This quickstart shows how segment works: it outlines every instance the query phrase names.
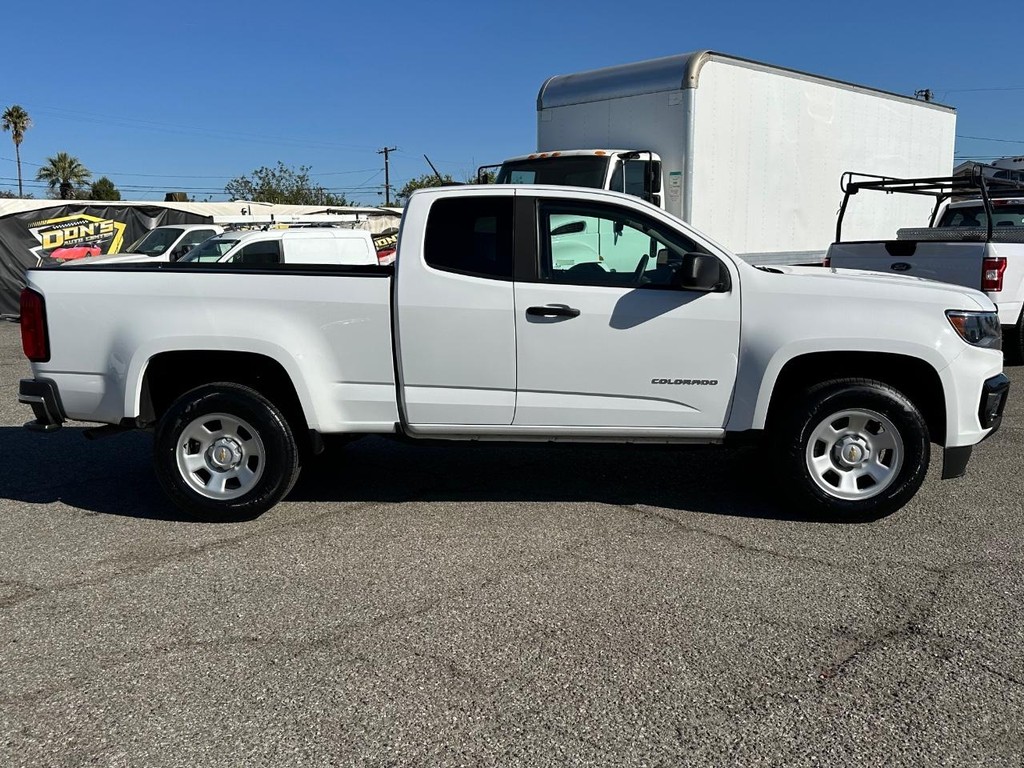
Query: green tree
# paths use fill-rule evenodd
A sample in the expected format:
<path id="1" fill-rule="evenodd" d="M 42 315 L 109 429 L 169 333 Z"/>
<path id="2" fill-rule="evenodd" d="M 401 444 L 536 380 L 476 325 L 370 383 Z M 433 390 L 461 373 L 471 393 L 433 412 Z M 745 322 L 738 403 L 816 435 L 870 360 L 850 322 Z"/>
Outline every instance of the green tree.
<path id="1" fill-rule="evenodd" d="M 20 146 L 24 138 L 25 131 L 33 125 L 31 119 L 26 111 L 20 105 L 12 105 L 5 110 L 0 118 L 0 124 L 5 132 L 11 131 L 16 153 L 19 197 L 23 194 L 21 161 L 20 160 Z"/>
<path id="2" fill-rule="evenodd" d="M 8 190 L 0 190 L 0 199 L 17 199 L 21 198 L 28 199 L 32 199 L 33 195 L 30 193 L 26 195 L 21 195 L 12 191 Z"/>
<path id="3" fill-rule="evenodd" d="M 39 168 L 36 180 L 47 182 L 51 195 L 60 199 L 74 199 L 77 193 L 89 183 L 91 178 L 91 172 L 76 158 L 65 152 L 59 152 L 55 155 L 48 158 L 46 164 Z"/>
<path id="4" fill-rule="evenodd" d="M 121 194 L 113 182 L 107 176 L 103 176 L 92 183 L 87 199 L 95 200 L 116 201 L 121 200 Z"/>
<path id="5" fill-rule="evenodd" d="M 337 206 L 345 206 L 350 205 L 344 195 L 332 193 L 322 186 L 313 182 L 309 177 L 310 166 L 300 166 L 296 169 L 289 168 L 279 160 L 275 168 L 261 167 L 246 176 L 242 176 L 232 179 L 225 187 L 225 193 L 233 199 L 283 204 Z"/>
<path id="6" fill-rule="evenodd" d="M 427 188 L 458 184 L 450 175 L 445 174 L 440 177 L 432 172 L 409 180 L 397 193 L 396 198 L 404 206 L 413 192 L 420 189 Z"/>

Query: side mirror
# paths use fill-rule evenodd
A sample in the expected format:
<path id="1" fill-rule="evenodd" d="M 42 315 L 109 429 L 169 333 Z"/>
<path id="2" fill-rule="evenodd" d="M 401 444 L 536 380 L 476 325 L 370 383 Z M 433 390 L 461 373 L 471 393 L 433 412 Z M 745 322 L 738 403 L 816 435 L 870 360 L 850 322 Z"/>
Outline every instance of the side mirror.
<path id="1" fill-rule="evenodd" d="M 661 192 L 661 187 L 662 165 L 661 161 L 653 161 L 647 162 L 647 168 L 646 191 L 653 196 Z"/>
<path id="2" fill-rule="evenodd" d="M 693 252 L 689 252 L 684 255 L 682 263 L 673 281 L 678 287 L 689 290 L 708 292 L 719 290 L 722 286 L 721 263 L 716 257 L 708 254 Z"/>

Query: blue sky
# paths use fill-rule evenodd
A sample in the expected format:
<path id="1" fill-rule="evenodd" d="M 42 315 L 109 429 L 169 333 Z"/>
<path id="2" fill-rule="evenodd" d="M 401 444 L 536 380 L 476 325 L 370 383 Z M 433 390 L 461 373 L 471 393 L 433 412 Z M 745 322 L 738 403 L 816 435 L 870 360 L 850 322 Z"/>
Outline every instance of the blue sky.
<path id="1" fill-rule="evenodd" d="M 2 11 L 6 54 L 0 73 L 0 108 L 20 103 L 35 121 L 22 146 L 23 174 L 30 181 L 45 158 L 62 150 L 77 156 L 94 174 L 110 176 L 126 199 L 162 199 L 164 190 L 183 190 L 199 199 L 223 200 L 224 183 L 266 164 L 309 165 L 315 181 L 362 204 L 383 203 L 383 146 L 395 147 L 390 168 L 393 187 L 429 171 L 424 154 L 442 171 L 464 180 L 477 166 L 534 149 L 536 95 L 546 77 L 701 49 L 710 49 L 909 95 L 924 87 L 958 110 L 956 157 L 986 158 L 1024 154 L 1024 69 L 1019 56 L 1021 3 L 873 2 L 632 2 L 559 0 L 506 2 L 361 3 L 325 2 L 101 2 L 86 4 L 52 0 L 46 3 L 7 3 Z M 0 189 L 17 189 L 13 142 L 0 133 Z M 38 198 L 46 195 L 33 182 L 28 187 Z"/>

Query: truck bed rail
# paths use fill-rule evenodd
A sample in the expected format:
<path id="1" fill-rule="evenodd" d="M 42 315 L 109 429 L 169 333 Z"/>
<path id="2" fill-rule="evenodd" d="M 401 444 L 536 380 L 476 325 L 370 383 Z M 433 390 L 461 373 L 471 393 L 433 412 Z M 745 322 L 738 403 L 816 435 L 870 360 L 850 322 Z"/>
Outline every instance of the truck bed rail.
<path id="1" fill-rule="evenodd" d="M 991 200 L 1024 197 L 1024 181 L 993 176 L 1001 170 L 993 166 L 975 164 L 968 174 L 957 176 L 911 178 L 894 178 L 847 171 L 841 175 L 840 186 L 844 194 L 837 221 L 835 242 L 842 242 L 842 225 L 850 197 L 866 190 L 928 196 L 935 199 L 931 221 L 934 226 L 941 205 L 946 201 L 955 198 L 980 197 L 983 202 L 988 220 L 987 228 L 964 228 L 962 236 L 952 237 L 946 232 L 939 236 L 903 237 L 899 232 L 911 232 L 910 228 L 898 230 L 897 239 L 938 240 L 975 240 L 1021 242 L 1016 239 L 1006 239 L 1001 232 L 997 238 L 993 230 Z M 912 228 L 916 232 L 923 232 L 931 228 Z M 970 232 L 983 232 L 981 236 L 966 234 Z"/>
<path id="2" fill-rule="evenodd" d="M 1024 227 L 997 227 L 992 230 L 991 238 L 988 234 L 988 229 L 984 227 L 926 227 L 924 228 L 902 228 L 897 231 L 897 239 L 906 241 L 961 242 L 982 242 L 986 241 L 1014 243 L 1024 243 Z"/>

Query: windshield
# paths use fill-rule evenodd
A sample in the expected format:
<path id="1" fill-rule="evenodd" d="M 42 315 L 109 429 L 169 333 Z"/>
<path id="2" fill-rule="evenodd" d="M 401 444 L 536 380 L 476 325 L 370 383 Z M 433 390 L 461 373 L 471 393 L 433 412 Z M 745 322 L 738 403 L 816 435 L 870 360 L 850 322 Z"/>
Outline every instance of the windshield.
<path id="1" fill-rule="evenodd" d="M 164 253 L 181 235 L 184 230 L 176 228 L 152 230 L 129 246 L 125 252 L 143 254 L 149 256 L 157 256 Z"/>
<path id="2" fill-rule="evenodd" d="M 504 163 L 499 171 L 496 182 L 500 184 L 540 184 L 573 186 L 593 188 L 603 188 L 609 160 L 608 156 L 572 156 L 555 158 L 526 160 Z"/>
<path id="3" fill-rule="evenodd" d="M 214 237 L 205 241 L 188 252 L 179 262 L 216 262 L 238 243 L 238 240 L 233 238 L 224 238 Z"/>
<path id="4" fill-rule="evenodd" d="M 979 203 L 977 205 L 950 207 L 944 213 L 939 222 L 938 227 L 954 227 L 987 228 L 988 222 L 983 204 Z M 993 212 L 992 223 L 994 227 L 1024 226 L 1024 202 L 1001 203 L 1000 201 L 992 201 Z"/>

